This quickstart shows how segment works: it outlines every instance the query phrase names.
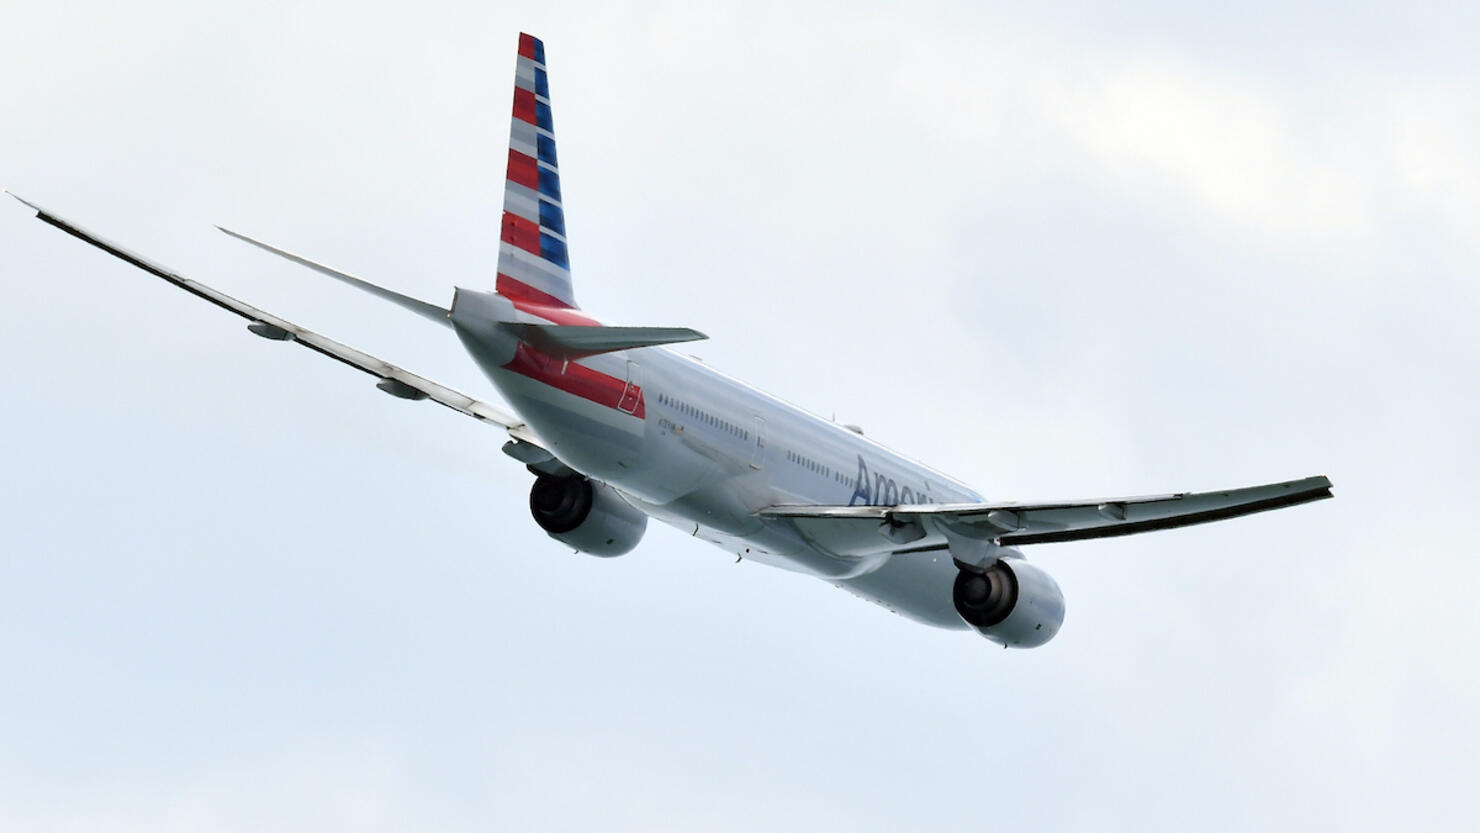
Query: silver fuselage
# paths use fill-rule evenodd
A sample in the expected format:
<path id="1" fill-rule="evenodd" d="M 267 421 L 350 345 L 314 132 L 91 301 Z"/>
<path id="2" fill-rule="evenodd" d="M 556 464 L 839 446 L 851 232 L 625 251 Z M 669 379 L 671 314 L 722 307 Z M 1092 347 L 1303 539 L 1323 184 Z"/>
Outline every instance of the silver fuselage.
<path id="1" fill-rule="evenodd" d="M 495 294 L 460 289 L 451 316 L 460 338 L 493 384 L 555 457 L 574 470 L 615 487 L 625 499 L 650 516 L 747 559 L 822 578 L 915 621 L 958 630 L 967 627 L 953 608 L 951 589 L 957 571 L 941 537 L 933 535 L 911 544 L 912 554 L 890 556 L 891 542 L 878 535 L 876 552 L 854 548 L 847 556 L 827 551 L 805 538 L 788 520 L 759 518 L 761 508 L 787 504 L 834 505 L 979 502 L 982 497 L 959 481 L 902 456 L 850 428 L 813 415 L 668 348 L 651 347 L 592 356 L 568 363 L 551 360 L 534 369 L 515 354 L 522 347 L 498 322 L 542 322 Z M 591 392 L 603 383 L 622 392 L 605 402 Z"/>

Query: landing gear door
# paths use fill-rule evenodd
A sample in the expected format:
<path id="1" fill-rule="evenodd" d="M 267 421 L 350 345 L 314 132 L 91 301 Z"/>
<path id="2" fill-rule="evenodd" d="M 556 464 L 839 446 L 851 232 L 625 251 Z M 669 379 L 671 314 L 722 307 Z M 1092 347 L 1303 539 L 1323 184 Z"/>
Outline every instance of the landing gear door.
<path id="1" fill-rule="evenodd" d="M 750 467 L 757 470 L 763 469 L 765 456 L 765 443 L 766 429 L 765 420 L 760 417 L 754 417 L 752 429 Z"/>

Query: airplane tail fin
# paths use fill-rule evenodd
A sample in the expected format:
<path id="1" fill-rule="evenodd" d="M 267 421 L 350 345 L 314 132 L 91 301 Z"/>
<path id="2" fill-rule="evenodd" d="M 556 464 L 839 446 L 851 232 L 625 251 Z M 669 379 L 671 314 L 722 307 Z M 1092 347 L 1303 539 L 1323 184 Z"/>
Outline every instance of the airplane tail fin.
<path id="1" fill-rule="evenodd" d="M 497 276 L 496 291 L 519 304 L 559 309 L 577 309 L 572 288 L 543 42 L 528 34 L 520 34 L 519 41 Z"/>

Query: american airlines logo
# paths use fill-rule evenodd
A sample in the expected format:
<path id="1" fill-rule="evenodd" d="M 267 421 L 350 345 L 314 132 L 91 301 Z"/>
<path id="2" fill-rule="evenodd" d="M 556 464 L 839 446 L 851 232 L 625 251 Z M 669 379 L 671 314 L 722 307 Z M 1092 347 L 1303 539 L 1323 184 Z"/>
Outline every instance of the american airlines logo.
<path id="1" fill-rule="evenodd" d="M 886 506 L 920 504 L 928 504 L 937 502 L 923 488 L 917 492 L 911 489 L 908 485 L 900 487 L 895 480 L 881 473 L 876 473 L 871 477 L 864 458 L 858 455 L 858 471 L 853 494 L 848 505 L 873 505 Z"/>

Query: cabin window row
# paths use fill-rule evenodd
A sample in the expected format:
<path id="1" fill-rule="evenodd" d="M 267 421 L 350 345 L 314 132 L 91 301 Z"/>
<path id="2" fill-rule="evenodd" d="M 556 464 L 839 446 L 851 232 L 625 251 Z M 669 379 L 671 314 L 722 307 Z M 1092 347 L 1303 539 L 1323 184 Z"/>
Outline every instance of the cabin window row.
<path id="1" fill-rule="evenodd" d="M 819 462 L 793 451 L 787 451 L 787 459 L 793 463 L 825 477 L 830 477 L 842 485 L 847 485 L 848 481 L 844 475 Z"/>
<path id="2" fill-rule="evenodd" d="M 674 397 L 659 392 L 658 397 L 660 404 L 673 408 L 680 413 L 749 442 L 749 431 L 743 428 L 695 407 Z"/>

